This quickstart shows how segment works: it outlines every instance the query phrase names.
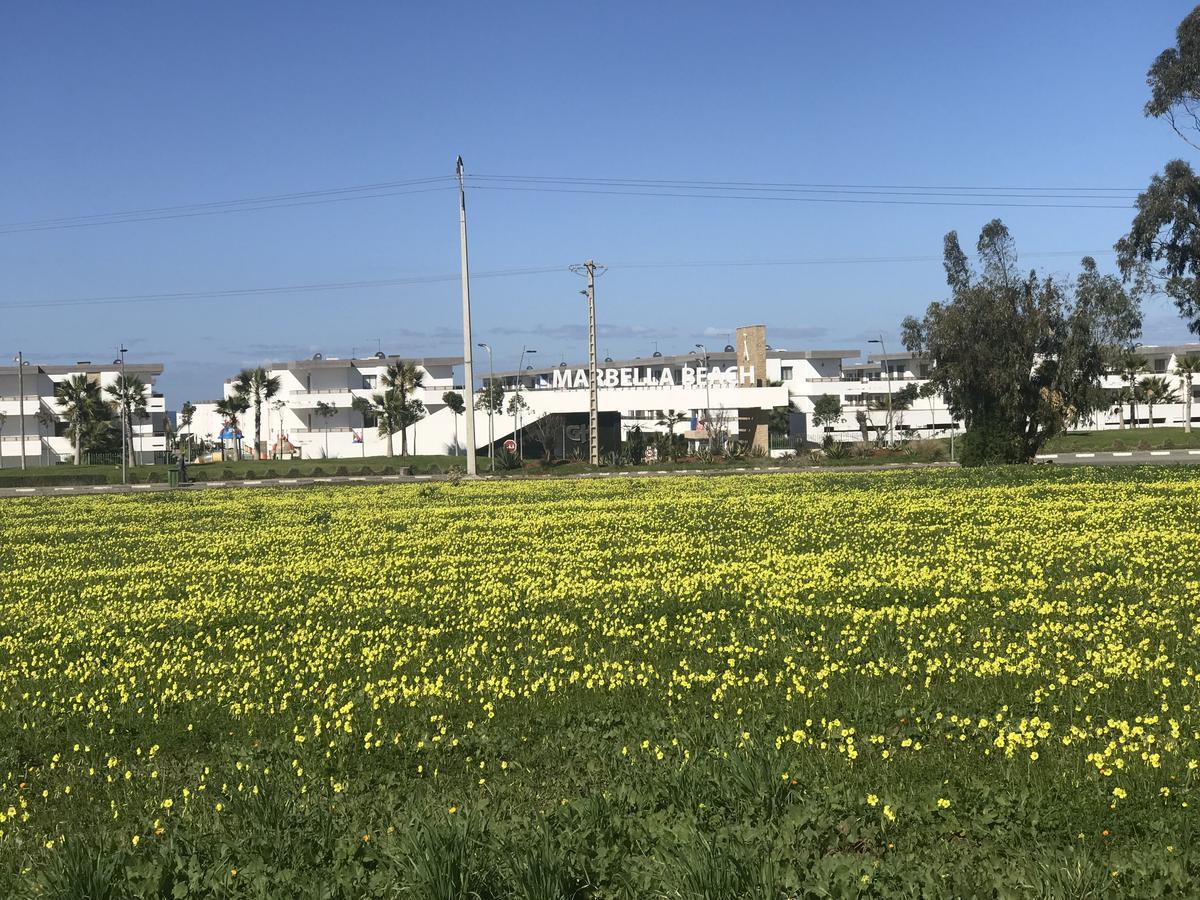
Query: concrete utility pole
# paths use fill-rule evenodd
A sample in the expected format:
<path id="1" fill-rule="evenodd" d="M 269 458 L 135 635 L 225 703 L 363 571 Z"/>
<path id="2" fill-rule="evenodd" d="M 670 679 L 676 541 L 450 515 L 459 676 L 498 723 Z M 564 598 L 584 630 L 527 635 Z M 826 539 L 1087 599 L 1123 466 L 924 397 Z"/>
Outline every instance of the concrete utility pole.
<path id="1" fill-rule="evenodd" d="M 125 355 L 127 351 L 122 342 L 120 349 L 121 388 L 122 392 L 120 403 L 120 424 L 122 436 L 122 484 L 127 484 L 127 460 L 128 456 L 126 422 L 126 406 L 123 396 L 126 386 Z"/>
<path id="2" fill-rule="evenodd" d="M 20 429 L 20 446 L 21 450 L 20 461 L 21 469 L 26 470 L 25 446 L 26 436 L 24 416 L 23 361 L 23 351 L 19 351 L 16 359 L 18 370 L 18 404 L 19 402 L 18 414 Z"/>
<path id="3" fill-rule="evenodd" d="M 466 417 L 467 476 L 477 476 L 474 424 L 474 394 L 470 302 L 467 233 L 465 197 L 464 164 L 460 155 L 456 163 L 456 169 L 460 190 L 460 234 L 463 328 L 464 350 L 464 385 L 468 399 L 470 415 Z"/>
<path id="4" fill-rule="evenodd" d="M 595 311 L 595 277 L 597 273 L 602 274 L 607 268 L 603 266 L 597 266 L 594 260 L 589 259 L 583 264 L 570 267 L 576 274 L 586 274 L 587 280 L 586 294 L 588 301 L 589 341 L 589 462 L 592 466 L 599 466 L 597 358 Z"/>
<path id="5" fill-rule="evenodd" d="M 493 400 L 495 384 L 493 352 L 489 343 L 481 342 L 476 345 L 487 351 L 489 360 L 489 381 L 487 398 L 488 402 L 488 417 L 489 457 L 491 472 L 495 473 L 494 436 L 494 415 Z"/>

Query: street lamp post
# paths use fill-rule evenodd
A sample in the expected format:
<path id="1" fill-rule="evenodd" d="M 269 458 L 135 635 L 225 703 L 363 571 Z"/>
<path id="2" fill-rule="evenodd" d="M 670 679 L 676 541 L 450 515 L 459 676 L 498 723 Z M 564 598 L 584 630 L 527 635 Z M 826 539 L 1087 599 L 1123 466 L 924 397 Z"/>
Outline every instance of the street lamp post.
<path id="1" fill-rule="evenodd" d="M 886 374 L 887 388 L 888 392 L 887 397 L 888 430 L 887 437 L 888 446 L 894 446 L 894 425 L 892 405 L 892 383 L 890 367 L 887 360 L 886 347 L 881 334 L 879 339 L 870 339 L 867 343 L 878 343 L 881 347 L 881 364 Z"/>
<path id="2" fill-rule="evenodd" d="M 535 349 L 527 348 L 523 346 L 518 367 L 516 382 L 514 408 L 514 433 L 517 438 L 519 457 L 523 463 L 523 434 L 520 428 L 520 393 L 522 374 L 524 367 L 524 355 L 539 352 Z"/>
<path id="3" fill-rule="evenodd" d="M 714 450 L 713 441 L 713 437 L 711 431 L 711 402 L 708 352 L 704 344 L 698 343 L 694 346 L 702 351 L 704 363 L 705 371 L 706 408 L 705 409 L 705 430 L 709 445 L 710 450 Z"/>
<path id="4" fill-rule="evenodd" d="M 486 350 L 489 358 L 489 381 L 487 399 L 488 403 L 489 455 L 491 472 L 495 473 L 494 440 L 494 426 L 493 422 L 494 410 L 493 406 L 495 383 L 493 360 L 493 352 L 491 346 L 485 342 L 480 342 L 477 346 Z M 474 407 L 472 398 L 472 416 L 474 413 Z M 468 391 L 468 398 L 472 393 Z"/>
<path id="5" fill-rule="evenodd" d="M 24 415 L 23 365 L 24 367 L 23 351 L 19 351 L 16 358 L 18 373 L 18 416 L 20 428 L 20 466 L 22 470 L 26 470 L 25 446 L 26 436 Z"/>

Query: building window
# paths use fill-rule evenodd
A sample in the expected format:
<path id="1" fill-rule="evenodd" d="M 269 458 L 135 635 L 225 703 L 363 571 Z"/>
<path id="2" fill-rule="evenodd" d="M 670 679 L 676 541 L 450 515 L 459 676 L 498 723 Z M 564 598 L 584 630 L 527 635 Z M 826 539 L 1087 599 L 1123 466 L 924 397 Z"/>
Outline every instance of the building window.
<path id="1" fill-rule="evenodd" d="M 781 369 L 781 380 L 786 381 L 792 380 L 793 376 L 793 367 L 789 366 L 783 366 Z"/>
<path id="2" fill-rule="evenodd" d="M 374 389 L 377 385 L 377 375 L 363 375 L 362 384 L 363 389 Z"/>
<path id="3" fill-rule="evenodd" d="M 1166 373 L 1168 360 L 1164 358 L 1154 359 L 1154 372 L 1160 374 Z"/>

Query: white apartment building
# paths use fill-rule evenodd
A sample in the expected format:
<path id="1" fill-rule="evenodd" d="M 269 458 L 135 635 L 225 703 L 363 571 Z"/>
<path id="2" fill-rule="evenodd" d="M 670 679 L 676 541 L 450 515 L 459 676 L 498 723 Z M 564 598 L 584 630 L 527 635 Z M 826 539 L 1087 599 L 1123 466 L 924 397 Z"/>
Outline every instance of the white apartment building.
<path id="1" fill-rule="evenodd" d="M 1116 405 L 1094 416 L 1091 421 L 1081 424 L 1081 428 L 1109 429 L 1134 426 L 1139 427 L 1160 426 L 1181 427 L 1185 420 L 1185 382 L 1176 370 L 1176 363 L 1182 356 L 1200 356 L 1200 342 L 1180 345 L 1142 346 L 1137 348 L 1136 353 L 1147 361 L 1144 369 L 1136 375 L 1135 382 L 1145 377 L 1160 377 L 1174 389 L 1177 399 L 1175 403 L 1154 403 L 1152 421 L 1150 406 L 1141 402 L 1135 403 L 1132 415 L 1128 403 Z M 1200 376 L 1193 376 L 1191 413 L 1193 427 L 1200 422 Z M 1111 374 L 1103 379 L 1103 386 L 1116 390 L 1130 385 L 1121 375 Z"/>
<path id="2" fill-rule="evenodd" d="M 670 413 L 684 412 L 685 424 L 674 429 L 697 446 L 708 440 L 703 424 L 707 409 L 718 419 L 727 410 L 729 438 L 752 443 L 757 422 L 774 409 L 793 407 L 788 433 L 769 436 L 770 451 L 777 455 L 807 442 L 820 442 L 827 433 L 837 440 L 861 440 L 862 429 L 856 413 L 864 411 L 868 436 L 876 438 L 887 428 L 886 396 L 890 385 L 895 394 L 907 384 L 922 385 L 928 380 L 929 363 L 909 353 L 870 356 L 858 363 L 859 349 L 789 350 L 767 346 L 752 375 L 742 370 L 745 356 L 731 344 L 713 352 L 699 347 L 684 355 L 668 356 L 657 353 L 649 357 L 620 360 L 606 359 L 599 368 L 605 386 L 599 391 L 600 428 L 610 446 L 636 428 L 644 432 L 665 433 Z M 574 450 L 579 441 L 571 436 L 585 430 L 587 406 L 586 367 L 562 363 L 554 368 L 527 366 L 525 370 L 496 373 L 496 378 L 510 395 L 519 385 L 528 408 L 514 416 L 497 416 L 496 434 L 511 435 L 517 423 L 527 430 L 543 415 L 555 415 L 564 420 L 556 449 Z M 906 410 L 894 410 L 892 425 L 895 436 L 945 436 L 962 427 L 953 422 L 940 397 L 919 399 Z M 843 416 L 835 423 L 816 426 L 811 420 L 816 399 L 831 394 L 842 404 Z M 617 373 L 629 371 L 628 384 Z M 616 373 L 617 384 L 605 372 Z"/>
<path id="3" fill-rule="evenodd" d="M 319 354 L 310 359 L 271 363 L 263 367 L 281 382 L 278 393 L 261 407 L 260 457 L 337 458 L 386 455 L 387 440 L 379 435 L 376 426 L 351 408 L 355 397 L 368 398 L 383 390 L 380 380 L 389 365 L 401 361 L 414 363 L 423 375 L 423 387 L 412 395 L 424 404 L 426 416 L 416 424 L 392 436 L 392 444 L 397 455 L 406 438 L 409 454 L 453 454 L 456 434 L 460 448 L 465 436 L 465 423 L 444 404 L 443 394 L 454 389 L 466 398 L 462 383 L 455 383 L 455 369 L 463 364 L 461 357 L 428 357 L 412 359 L 378 353 L 374 357 L 349 359 L 327 358 Z M 227 422 L 216 409 L 216 399 L 197 403 L 190 431 L 196 439 L 219 445 Z M 254 440 L 254 407 L 241 415 L 239 424 L 245 454 L 251 454 Z M 234 396 L 234 378 L 224 382 L 223 398 Z M 233 441 L 226 441 L 227 451 L 233 452 Z"/>
<path id="4" fill-rule="evenodd" d="M 911 352 L 866 355 L 855 349 L 789 350 L 767 346 L 762 325 L 738 329 L 737 343 L 712 350 L 700 346 L 685 354 L 602 360 L 598 366 L 598 419 L 602 454 L 619 447 L 636 427 L 646 434 L 672 430 L 697 446 L 707 443 L 706 416 L 730 438 L 764 448 L 777 455 L 829 436 L 841 442 L 881 437 L 888 429 L 887 395 L 926 385 L 935 363 Z M 385 367 L 401 358 L 381 355 L 365 359 L 312 359 L 270 364 L 269 372 L 282 380 L 279 394 L 262 408 L 262 452 L 308 458 L 378 456 L 386 454 L 386 440 L 350 406 L 354 397 L 376 393 Z M 505 389 L 504 410 L 491 416 L 484 410 L 475 411 L 475 442 L 481 451 L 511 439 L 528 455 L 546 439 L 557 456 L 586 455 L 589 399 L 587 363 L 561 364 L 483 374 L 484 385 L 493 377 Z M 425 374 L 425 387 L 415 395 L 425 404 L 428 416 L 406 430 L 409 453 L 446 454 L 465 443 L 465 422 L 446 407 L 441 396 L 449 389 L 467 395 L 454 376 L 462 360 L 454 356 L 411 359 Z M 940 395 L 919 396 L 901 409 L 895 404 L 891 424 L 894 437 L 945 437 L 962 432 L 962 423 L 953 420 Z M 1137 349 L 1148 360 L 1145 375 L 1159 374 L 1182 393 L 1182 380 L 1174 371 L 1176 357 L 1186 353 L 1200 354 L 1200 344 Z M 198 438 L 218 444 L 225 423 L 212 401 L 198 404 L 191 431 Z M 833 395 L 843 407 L 837 422 L 813 424 L 814 403 L 823 395 Z M 1182 425 L 1182 395 L 1179 403 L 1154 405 L 1154 425 Z M 1114 406 L 1078 428 L 1118 428 L 1130 415 Z M 768 434 L 767 416 L 791 405 L 787 434 Z M 240 429 L 247 449 L 253 442 L 253 409 L 241 416 Z M 1200 382 L 1197 378 L 1192 420 L 1200 422 Z M 518 391 L 525 407 L 511 414 L 507 404 Z M 1149 408 L 1138 404 L 1139 425 L 1149 425 Z M 1105 387 L 1119 388 L 1124 382 L 1116 375 L 1105 377 Z M 401 452 L 401 434 L 392 436 L 395 453 Z M 317 404 L 327 404 L 331 415 L 322 417 Z M 231 381 L 225 383 L 224 396 L 234 393 Z M 662 424 L 674 414 L 677 425 Z"/>
<path id="5" fill-rule="evenodd" d="M 56 384 L 78 374 L 84 375 L 99 386 L 102 395 L 106 400 L 105 388 L 114 383 L 123 370 L 118 359 L 111 364 L 101 365 L 86 361 L 63 365 L 38 364 L 28 360 L 19 370 L 17 366 L 0 366 L 0 465 L 7 467 L 20 466 L 22 454 L 27 465 L 43 465 L 73 461 L 74 448 L 66 433 L 67 425 L 55 395 Z M 162 458 L 166 449 L 165 426 L 166 412 L 164 395 L 155 391 L 155 381 L 163 372 L 162 364 L 126 362 L 124 374 L 140 377 L 147 386 L 147 417 L 134 419 L 132 426 L 134 455 L 138 463 L 150 463 Z M 22 423 L 25 437 L 22 445 Z"/>

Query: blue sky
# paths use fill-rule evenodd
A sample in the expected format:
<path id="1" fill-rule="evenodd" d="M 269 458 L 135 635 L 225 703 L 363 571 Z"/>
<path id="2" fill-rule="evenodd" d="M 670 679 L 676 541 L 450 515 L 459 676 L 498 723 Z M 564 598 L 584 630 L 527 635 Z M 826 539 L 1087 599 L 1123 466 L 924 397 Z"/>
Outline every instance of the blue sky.
<path id="1" fill-rule="evenodd" d="M 0 225 L 450 175 L 459 153 L 472 174 L 825 184 L 1126 189 L 1131 197 L 1166 160 L 1191 152 L 1164 124 L 1144 118 L 1145 72 L 1191 5 L 1171 2 L 954 3 L 398 4 L 132 2 L 9 4 L 0 20 Z M 1112 269 L 1111 247 L 1131 218 L 1125 209 L 1025 208 L 764 201 L 471 189 L 469 196 L 475 338 L 493 343 L 498 368 L 512 367 L 522 346 L 537 347 L 541 363 L 585 358 L 586 318 L 578 280 L 564 266 L 591 257 L 611 267 L 597 285 L 601 354 L 637 356 L 717 343 L 736 325 L 763 322 L 775 346 L 859 347 L 876 332 L 894 339 L 903 316 L 946 294 L 939 257 L 944 233 L 953 228 L 972 246 L 981 224 L 998 215 L 1008 223 L 1028 264 L 1070 276 L 1082 251 Z M 134 359 L 163 361 L 169 405 L 219 396 L 221 380 L 245 365 L 324 352 L 461 353 L 459 286 L 453 279 L 374 287 L 174 300 L 51 305 L 58 300 L 452 276 L 458 268 L 457 193 L 439 182 L 438 190 L 254 211 L 0 234 L 0 350 L 47 362 L 111 359 L 123 340 Z M 1185 340 L 1188 333 L 1167 302 L 1147 304 L 1146 343 Z M 921 257 L 914 262 L 812 263 L 805 260 Z M 485 272 L 551 268 L 553 272 L 482 278 Z M 680 265 L 790 259 L 790 265 Z"/>

